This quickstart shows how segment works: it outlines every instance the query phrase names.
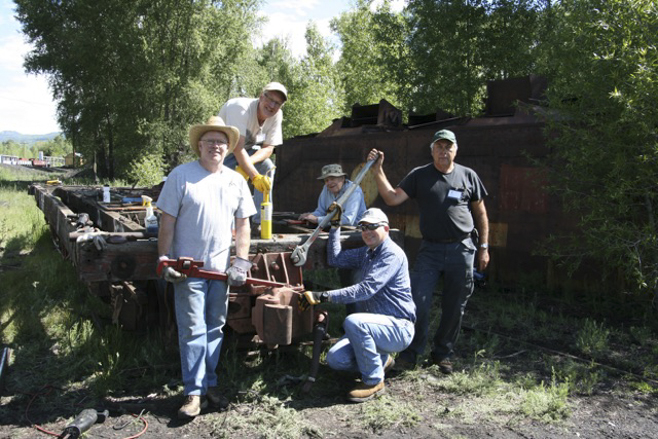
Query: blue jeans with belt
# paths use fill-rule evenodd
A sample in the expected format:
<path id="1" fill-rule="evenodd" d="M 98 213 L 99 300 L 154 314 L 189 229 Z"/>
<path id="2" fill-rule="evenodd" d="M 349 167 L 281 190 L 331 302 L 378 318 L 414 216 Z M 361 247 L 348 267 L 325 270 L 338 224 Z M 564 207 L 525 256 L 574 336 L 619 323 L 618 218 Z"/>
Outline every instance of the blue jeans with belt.
<path id="1" fill-rule="evenodd" d="M 256 224 L 260 224 L 260 208 L 264 198 L 263 193 L 254 188 L 254 194 L 253 198 L 256 209 L 256 213 L 251 220 Z M 274 163 L 268 158 L 259 163 L 255 163 L 254 166 L 261 175 L 264 175 L 274 167 Z M 225 158 L 223 165 L 228 167 L 234 169 L 239 165 L 234 154 L 231 154 Z M 249 156 L 251 156 L 256 153 L 259 149 L 250 148 L 245 150 Z"/>
<path id="2" fill-rule="evenodd" d="M 333 369 L 361 373 L 363 384 L 376 385 L 384 379 L 384 367 L 390 353 L 399 352 L 407 347 L 413 338 L 414 326 L 411 321 L 380 314 L 366 313 L 354 313 L 347 316 L 343 324 L 345 335 L 327 352 L 326 363 Z"/>
<path id="3" fill-rule="evenodd" d="M 453 243 L 437 243 L 423 240 L 413 269 L 410 275 L 412 293 L 416 307 L 415 336 L 411 344 L 400 356 L 404 360 L 414 363 L 423 355 L 428 338 L 428 332 L 431 319 L 430 316 L 434 291 L 442 274 L 443 277 L 443 290 L 441 300 L 441 318 L 432 345 L 432 357 L 438 361 L 450 358 L 454 353 L 454 346 L 459 335 L 463 314 L 467 303 L 474 289 L 473 272 L 474 256 L 477 250 L 469 236 L 461 241 Z"/>

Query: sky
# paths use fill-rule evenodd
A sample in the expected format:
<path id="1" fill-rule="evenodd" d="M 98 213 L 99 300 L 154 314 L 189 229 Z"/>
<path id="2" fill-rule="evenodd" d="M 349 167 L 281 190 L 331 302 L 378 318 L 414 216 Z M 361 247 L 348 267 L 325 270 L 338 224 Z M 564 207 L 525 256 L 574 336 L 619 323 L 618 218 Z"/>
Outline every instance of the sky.
<path id="1" fill-rule="evenodd" d="M 20 25 L 14 17 L 15 4 L 10 0 L 0 0 L 0 131 L 14 131 L 24 134 L 43 134 L 60 131 L 56 118 L 56 104 L 53 100 L 46 75 L 25 74 L 23 67 L 24 56 L 32 49 L 19 29 Z M 304 35 L 308 22 L 312 20 L 325 37 L 329 37 L 331 33 L 329 27 L 330 20 L 353 7 L 352 0 L 266 0 L 261 8 L 261 14 L 267 17 L 268 21 L 263 28 L 263 41 L 256 41 L 257 45 L 276 36 L 288 37 L 289 47 L 293 54 L 299 57 L 305 54 L 305 42 Z M 393 10 L 401 10 L 404 0 L 393 0 Z"/>

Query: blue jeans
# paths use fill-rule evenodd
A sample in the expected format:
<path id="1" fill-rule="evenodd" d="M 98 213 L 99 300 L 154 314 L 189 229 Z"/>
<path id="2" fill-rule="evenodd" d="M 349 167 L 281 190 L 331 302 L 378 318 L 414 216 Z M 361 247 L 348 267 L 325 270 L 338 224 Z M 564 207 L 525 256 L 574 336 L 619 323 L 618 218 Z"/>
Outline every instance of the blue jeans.
<path id="1" fill-rule="evenodd" d="M 183 382 L 185 395 L 205 395 L 209 387 L 217 386 L 217 378 L 216 369 L 218 364 L 223 336 L 222 329 L 226 321 L 228 306 L 227 284 L 223 281 L 194 278 L 190 278 L 184 281 L 174 285 L 175 297 L 175 311 L 177 323 Z"/>
<path id="2" fill-rule="evenodd" d="M 263 193 L 254 188 L 254 196 L 253 198 L 256 209 L 256 213 L 251 220 L 256 224 L 260 224 L 260 211 L 264 196 Z M 273 162 L 268 158 L 259 163 L 255 163 L 254 166 L 261 175 L 264 175 L 274 167 Z M 234 154 L 232 154 L 224 159 L 223 165 L 228 167 L 234 169 L 239 165 Z M 257 152 L 257 149 L 247 149 L 246 151 L 250 157 Z"/>
<path id="3" fill-rule="evenodd" d="M 403 319 L 399 319 L 386 315 L 367 313 L 354 313 L 347 316 L 343 324 L 345 334 L 329 351 L 326 358 L 327 364 L 333 369 L 361 373 L 363 383 L 370 385 L 376 385 L 384 379 L 384 373 L 383 366 L 386 362 L 390 353 L 399 352 L 407 347 L 413 338 L 414 330 L 413 322 Z"/>
<path id="4" fill-rule="evenodd" d="M 410 346 L 399 356 L 404 360 L 414 363 L 423 355 L 427 341 L 433 295 L 441 275 L 443 275 L 443 290 L 441 300 L 441 315 L 439 325 L 435 334 L 432 347 L 432 357 L 438 361 L 449 358 L 454 354 L 454 347 L 459 335 L 463 314 L 467 303 L 474 289 L 473 274 L 474 257 L 476 249 L 470 237 L 460 242 L 454 243 L 433 243 L 423 240 L 414 267 L 410 275 L 413 299 L 416 305 L 416 313 L 415 336 Z"/>

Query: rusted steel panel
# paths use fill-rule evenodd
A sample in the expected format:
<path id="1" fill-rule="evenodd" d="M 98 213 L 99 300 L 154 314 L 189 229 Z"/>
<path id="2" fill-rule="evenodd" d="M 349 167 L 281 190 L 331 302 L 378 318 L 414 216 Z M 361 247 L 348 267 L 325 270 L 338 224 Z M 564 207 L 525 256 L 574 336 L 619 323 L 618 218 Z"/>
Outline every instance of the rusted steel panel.
<path id="1" fill-rule="evenodd" d="M 544 138 L 544 123 L 533 114 L 517 112 L 511 117 L 462 118 L 423 124 L 410 129 L 373 132 L 335 131 L 322 137 L 308 137 L 288 139 L 277 151 L 277 172 L 274 187 L 274 200 L 275 210 L 300 213 L 314 210 L 323 182 L 316 179 L 323 165 L 339 162 L 348 174 L 354 176 L 366 160 L 368 153 L 373 147 L 385 153 L 384 171 L 394 188 L 412 168 L 431 162 L 430 141 L 435 130 L 445 128 L 454 130 L 459 146 L 456 161 L 475 170 L 483 181 L 489 194 L 485 201 L 491 225 L 492 260 L 497 260 L 488 271 L 492 279 L 511 280 L 517 278 L 519 265 L 544 277 L 547 271 L 547 260 L 535 255 L 540 241 L 555 231 L 562 214 L 558 204 L 542 190 L 546 180 L 545 171 L 535 168 L 527 157 L 544 157 L 548 152 Z M 368 175 L 361 183 L 368 207 L 381 207 L 389 216 L 392 226 L 399 229 L 405 235 L 404 248 L 413 264 L 419 244 L 418 213 L 416 202 L 412 200 L 395 207 L 386 206 L 378 195 L 374 179 Z"/>
<path id="2" fill-rule="evenodd" d="M 503 163 L 501 165 L 499 193 L 500 210 L 514 212 L 521 211 L 536 214 L 548 214 L 548 195 L 545 189 L 547 182 L 547 178 L 546 171 L 532 167 L 517 167 L 508 165 Z"/>

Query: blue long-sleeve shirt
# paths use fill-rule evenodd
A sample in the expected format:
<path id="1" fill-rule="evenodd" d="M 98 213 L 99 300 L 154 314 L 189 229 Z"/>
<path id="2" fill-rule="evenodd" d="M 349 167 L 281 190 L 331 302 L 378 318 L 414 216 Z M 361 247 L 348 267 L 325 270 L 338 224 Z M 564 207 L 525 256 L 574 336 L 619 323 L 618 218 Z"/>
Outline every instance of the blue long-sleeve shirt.
<path id="1" fill-rule="evenodd" d="M 342 207 L 343 211 L 341 218 L 341 225 L 345 225 L 354 226 L 362 216 L 366 209 L 363 192 L 359 185 L 354 191 Z M 351 181 L 346 179 L 339 193 L 335 197 L 328 189 L 325 185 L 318 199 L 318 206 L 312 214 L 318 218 L 318 223 L 321 223 L 324 217 L 327 213 L 327 210 L 332 203 L 340 198 L 350 186 L 355 184 Z"/>
<path id="2" fill-rule="evenodd" d="M 331 302 L 340 303 L 355 303 L 356 311 L 380 314 L 406 319 L 415 322 L 416 308 L 412 298 L 407 258 L 403 250 L 388 237 L 375 249 L 371 250 L 366 246 L 356 249 L 342 250 L 340 242 L 340 228 L 331 228 L 327 248 L 328 265 L 340 268 L 360 269 L 362 278 L 360 282 L 354 285 L 329 292 Z"/>

